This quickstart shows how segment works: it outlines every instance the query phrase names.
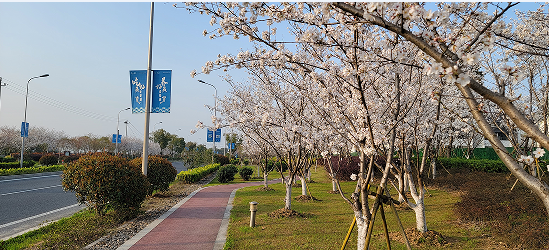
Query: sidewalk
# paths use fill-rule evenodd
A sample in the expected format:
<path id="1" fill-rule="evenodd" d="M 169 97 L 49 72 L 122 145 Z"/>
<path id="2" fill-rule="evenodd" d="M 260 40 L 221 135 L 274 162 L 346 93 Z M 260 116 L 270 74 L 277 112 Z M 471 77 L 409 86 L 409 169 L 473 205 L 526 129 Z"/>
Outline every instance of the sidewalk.
<path id="1" fill-rule="evenodd" d="M 237 189 L 250 186 L 258 186 L 264 184 L 261 182 L 244 183 L 214 186 L 198 189 L 173 207 L 167 212 L 118 248 L 118 250 L 163 249 L 161 250 L 178 249 L 194 249 L 198 250 L 211 249 L 222 249 L 226 239 L 228 222 L 233 199 Z M 269 181 L 269 184 L 279 182 L 279 180 Z"/>

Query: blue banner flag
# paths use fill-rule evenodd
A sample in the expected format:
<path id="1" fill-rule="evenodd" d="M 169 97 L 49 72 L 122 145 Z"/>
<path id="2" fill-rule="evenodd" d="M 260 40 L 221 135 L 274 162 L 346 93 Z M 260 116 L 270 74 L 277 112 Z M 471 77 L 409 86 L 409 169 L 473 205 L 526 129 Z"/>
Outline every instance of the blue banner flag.
<path id="1" fill-rule="evenodd" d="M 112 143 L 119 143 L 120 145 L 122 136 L 121 134 L 118 135 L 118 139 L 116 134 L 113 134 L 112 139 Z"/>
<path id="2" fill-rule="evenodd" d="M 213 133 L 214 135 L 213 131 L 208 129 L 207 132 L 207 142 L 213 142 L 213 136 L 214 138 Z"/>
<path id="3" fill-rule="evenodd" d="M 21 127 L 21 137 L 23 137 L 27 138 L 28 136 L 29 123 L 22 122 Z"/>
<path id="4" fill-rule="evenodd" d="M 220 128 L 216 130 L 215 133 L 215 142 L 220 142 L 221 138 L 221 130 Z"/>
<path id="5" fill-rule="evenodd" d="M 151 113 L 170 113 L 171 93 L 171 80 L 172 70 L 153 70 L 153 79 L 152 86 L 153 84 L 152 95 L 152 106 Z"/>
<path id="6" fill-rule="evenodd" d="M 131 70 L 130 73 L 130 85 L 131 89 L 132 109 L 132 113 L 145 113 L 146 96 L 147 70 Z"/>
<path id="7" fill-rule="evenodd" d="M 229 149 L 232 149 L 230 150 L 235 149 L 235 145 L 237 144 L 234 143 L 229 143 Z"/>

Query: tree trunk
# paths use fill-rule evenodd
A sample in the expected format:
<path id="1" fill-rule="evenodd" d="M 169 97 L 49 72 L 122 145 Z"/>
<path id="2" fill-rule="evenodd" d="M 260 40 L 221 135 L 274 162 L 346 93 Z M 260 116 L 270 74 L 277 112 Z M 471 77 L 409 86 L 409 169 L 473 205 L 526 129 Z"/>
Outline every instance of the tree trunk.
<path id="1" fill-rule="evenodd" d="M 426 232 L 428 231 L 427 226 L 425 212 L 425 207 L 423 199 L 423 197 L 420 198 L 422 199 L 416 201 L 415 207 L 413 209 L 415 213 L 416 221 L 416 227 L 419 232 Z"/>
<path id="2" fill-rule="evenodd" d="M 263 174 L 264 187 L 268 187 L 268 172 L 264 171 Z"/>
<path id="3" fill-rule="evenodd" d="M 364 250 L 365 248 L 365 243 L 368 230 L 369 222 L 369 220 L 365 219 L 360 211 L 355 211 L 355 215 L 357 228 L 358 233 L 357 242 L 357 250 Z"/>
<path id="4" fill-rule="evenodd" d="M 285 209 L 291 210 L 291 195 L 292 189 L 293 177 L 291 176 L 287 178 L 287 183 L 285 183 L 286 187 L 285 204 Z"/>
<path id="5" fill-rule="evenodd" d="M 307 195 L 307 188 L 306 184 L 307 185 L 304 177 L 300 176 L 299 178 L 300 178 L 302 190 L 302 195 Z"/>

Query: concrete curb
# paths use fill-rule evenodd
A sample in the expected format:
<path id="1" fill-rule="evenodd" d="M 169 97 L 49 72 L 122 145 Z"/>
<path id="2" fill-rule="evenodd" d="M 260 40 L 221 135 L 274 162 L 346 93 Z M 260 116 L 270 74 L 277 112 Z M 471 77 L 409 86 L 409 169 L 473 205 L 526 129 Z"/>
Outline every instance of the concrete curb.
<path id="1" fill-rule="evenodd" d="M 232 209 L 233 205 L 233 201 L 237 190 L 242 189 L 240 188 L 233 190 L 230 195 L 228 202 L 221 224 L 219 231 L 214 244 L 213 250 L 223 250 L 226 241 L 228 230 L 229 221 L 230 217 L 230 213 Z"/>

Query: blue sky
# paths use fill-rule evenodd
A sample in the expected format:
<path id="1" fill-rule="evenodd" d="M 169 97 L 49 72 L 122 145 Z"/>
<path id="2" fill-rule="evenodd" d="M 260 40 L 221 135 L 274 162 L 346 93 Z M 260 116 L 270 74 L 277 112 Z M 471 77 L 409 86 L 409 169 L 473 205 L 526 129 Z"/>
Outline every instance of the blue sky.
<path id="1" fill-rule="evenodd" d="M 19 127 L 24 118 L 25 88 L 27 81 L 32 77 L 48 73 L 50 77 L 35 79 L 30 82 L 27 119 L 31 127 L 38 126 L 64 131 L 71 136 L 84 135 L 90 133 L 103 136 L 116 133 L 116 118 L 119 111 L 131 106 L 130 93 L 129 70 L 147 69 L 150 3 L 10 3 L 0 2 L 0 76 L 8 86 L 1 88 L 0 126 L 6 125 Z M 153 69 L 172 69 L 172 101 L 170 114 L 151 114 L 151 130 L 162 128 L 187 140 L 205 143 L 206 131 L 202 130 L 191 136 L 190 131 L 200 119 L 206 124 L 211 124 L 211 112 L 204 105 L 213 105 L 214 89 L 197 81 L 201 79 L 216 86 L 220 97 L 226 93 L 230 86 L 220 78 L 226 73 L 220 71 L 191 78 L 190 73 L 194 68 L 199 72 L 206 61 L 216 59 L 218 54 L 236 54 L 241 48 L 245 50 L 252 46 L 248 39 L 234 40 L 230 37 L 213 40 L 201 35 L 204 29 L 212 30 L 208 17 L 174 8 L 172 3 L 155 3 L 153 51 Z M 128 136 L 142 138 L 144 129 L 144 114 L 133 114 L 129 111 L 122 111 L 120 115 L 120 121 L 129 120 Z M 244 81 L 247 77 L 243 71 L 228 71 L 234 79 Z M 120 123 L 121 134 L 125 134 L 125 125 Z"/>
<path id="2" fill-rule="evenodd" d="M 0 2 L 0 75 L 9 86 L 1 88 L 0 127 L 5 125 L 19 127 L 24 118 L 25 84 L 32 77 L 48 73 L 50 77 L 31 80 L 27 119 L 31 127 L 38 126 L 64 131 L 71 136 L 84 135 L 90 133 L 103 136 L 116 133 L 116 119 L 118 112 L 130 106 L 130 93 L 129 70 L 138 70 L 147 68 L 150 2 L 125 2 L 113 3 L 105 2 L 77 3 L 64 2 L 50 3 L 17 3 Z M 249 50 L 253 45 L 245 38 L 236 41 L 229 37 L 213 40 L 201 35 L 204 29 L 212 30 L 209 17 L 174 8 L 172 3 L 157 2 L 155 7 L 153 54 L 153 69 L 169 69 L 173 70 L 171 114 L 151 114 L 151 130 L 162 128 L 187 140 L 205 143 L 206 131 L 202 130 L 191 136 L 190 131 L 200 119 L 206 124 L 211 124 L 211 112 L 204 105 L 213 105 L 214 89 L 197 81 L 201 79 L 216 86 L 221 98 L 230 87 L 220 78 L 226 73 L 221 71 L 190 78 L 190 72 L 195 68 L 198 72 L 207 60 L 215 60 L 218 54 L 237 54 L 240 49 Z M 123 111 L 120 115 L 120 121 L 129 120 L 128 136 L 143 138 L 144 114 L 133 114 L 129 111 Z M 241 70 L 230 70 L 229 74 L 237 81 L 246 81 L 247 75 Z M 538 4 L 524 3 L 513 9 L 535 9 Z M 125 126 L 121 123 L 121 133 L 125 134 Z M 279 36 L 283 36 L 283 30 L 279 28 Z"/>

